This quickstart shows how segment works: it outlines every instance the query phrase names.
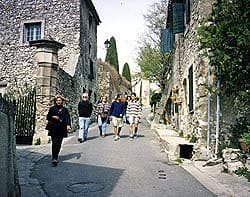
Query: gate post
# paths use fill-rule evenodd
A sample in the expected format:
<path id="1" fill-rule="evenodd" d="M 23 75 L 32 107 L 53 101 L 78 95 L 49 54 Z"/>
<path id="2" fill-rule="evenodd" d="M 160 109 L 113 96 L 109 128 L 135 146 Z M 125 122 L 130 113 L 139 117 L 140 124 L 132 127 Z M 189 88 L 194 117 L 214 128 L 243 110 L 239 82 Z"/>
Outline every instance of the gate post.
<path id="1" fill-rule="evenodd" d="M 58 50 L 63 48 L 65 45 L 56 41 L 52 40 L 38 40 L 34 41 L 30 41 L 30 46 L 33 46 L 37 48 L 37 52 L 35 56 L 38 66 L 36 76 L 36 115 L 35 132 L 33 138 L 33 145 L 40 139 L 41 144 L 48 143 L 48 139 L 47 130 L 45 130 L 45 126 L 47 122 L 46 120 L 46 116 L 48 112 L 49 107 L 51 106 L 52 102 L 51 102 L 56 94 L 58 85 Z"/>

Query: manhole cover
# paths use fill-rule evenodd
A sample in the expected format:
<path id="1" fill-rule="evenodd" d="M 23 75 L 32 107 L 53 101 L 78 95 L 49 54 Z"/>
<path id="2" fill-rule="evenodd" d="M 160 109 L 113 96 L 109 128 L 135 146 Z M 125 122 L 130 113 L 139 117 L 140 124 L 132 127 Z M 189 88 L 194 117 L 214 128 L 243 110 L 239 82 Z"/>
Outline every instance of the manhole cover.
<path id="1" fill-rule="evenodd" d="M 102 184 L 93 182 L 78 182 L 80 183 L 75 183 L 68 186 L 67 189 L 68 190 L 74 193 L 87 193 L 101 191 L 105 188 L 104 187 Z"/>

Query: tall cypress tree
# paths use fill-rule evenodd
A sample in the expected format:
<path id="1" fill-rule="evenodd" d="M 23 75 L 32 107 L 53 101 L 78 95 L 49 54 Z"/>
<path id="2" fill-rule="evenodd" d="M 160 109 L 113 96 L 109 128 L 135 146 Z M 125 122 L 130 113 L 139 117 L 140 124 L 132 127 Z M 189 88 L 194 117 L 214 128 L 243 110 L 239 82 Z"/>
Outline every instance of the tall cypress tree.
<path id="1" fill-rule="evenodd" d="M 118 57 L 116 45 L 116 41 L 114 37 L 112 36 L 110 39 L 110 46 L 107 50 L 106 59 L 105 57 L 105 62 L 107 62 L 114 66 L 118 72 L 119 74 L 119 66 Z"/>
<path id="2" fill-rule="evenodd" d="M 131 75 L 130 68 L 128 64 L 129 63 L 125 63 L 123 67 L 122 74 L 122 76 L 126 78 L 130 83 L 131 81 Z"/>

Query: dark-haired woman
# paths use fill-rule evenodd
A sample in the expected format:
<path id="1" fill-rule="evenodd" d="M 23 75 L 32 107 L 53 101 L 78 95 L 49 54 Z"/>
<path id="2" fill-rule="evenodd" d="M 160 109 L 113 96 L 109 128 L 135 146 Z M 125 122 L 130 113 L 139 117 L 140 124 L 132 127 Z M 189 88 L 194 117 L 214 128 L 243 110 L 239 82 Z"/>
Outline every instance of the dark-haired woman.
<path id="1" fill-rule="evenodd" d="M 67 108 L 63 106 L 63 102 L 67 100 L 66 99 L 60 95 L 56 95 L 54 99 L 54 106 L 51 107 L 47 115 L 47 119 L 49 123 L 49 128 L 47 128 L 49 131 L 48 135 L 51 136 L 52 142 L 52 163 L 55 167 L 56 166 L 58 162 L 58 157 L 61 147 L 62 142 L 64 137 L 67 137 L 68 131 L 72 130 L 71 129 L 71 121 L 69 113 Z"/>

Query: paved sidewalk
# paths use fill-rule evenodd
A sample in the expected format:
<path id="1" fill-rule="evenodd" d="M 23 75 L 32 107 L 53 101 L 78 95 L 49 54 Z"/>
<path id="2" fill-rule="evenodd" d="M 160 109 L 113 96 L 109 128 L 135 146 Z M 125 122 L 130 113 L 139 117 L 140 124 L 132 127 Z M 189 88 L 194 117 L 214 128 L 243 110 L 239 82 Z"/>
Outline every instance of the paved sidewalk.
<path id="1" fill-rule="evenodd" d="M 179 165 L 184 168 L 188 172 L 194 176 L 197 180 L 216 195 L 220 197 L 250 197 L 250 184 L 245 177 L 240 177 L 234 174 L 222 173 L 222 164 L 218 164 L 213 166 L 208 166 L 202 167 L 207 161 L 193 161 L 185 159 L 183 163 Z M 174 131 L 172 131 L 163 127 L 159 126 L 159 128 L 154 129 L 158 136 L 160 140 L 162 145 L 169 146 L 164 148 L 170 157 L 174 156 L 173 149 L 174 146 L 183 140 L 181 138 L 174 135 Z"/>

